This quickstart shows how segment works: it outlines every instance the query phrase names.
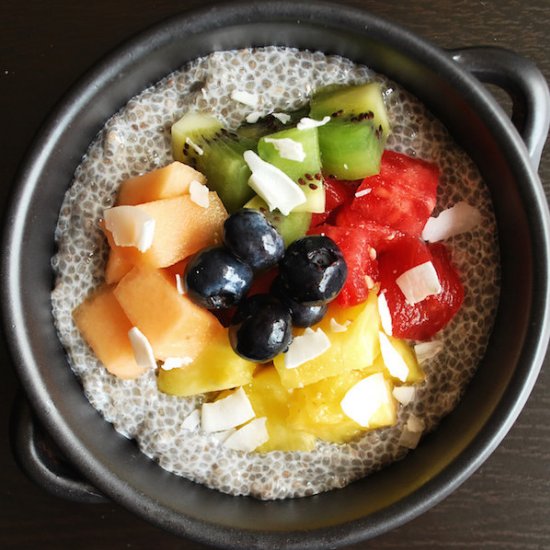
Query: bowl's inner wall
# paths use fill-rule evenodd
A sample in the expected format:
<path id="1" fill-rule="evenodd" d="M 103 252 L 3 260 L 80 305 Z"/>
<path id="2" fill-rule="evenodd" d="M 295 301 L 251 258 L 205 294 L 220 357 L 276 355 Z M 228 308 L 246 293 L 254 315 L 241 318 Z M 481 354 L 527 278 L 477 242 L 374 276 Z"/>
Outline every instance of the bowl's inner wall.
<path id="1" fill-rule="evenodd" d="M 468 87 L 459 80 L 448 83 L 433 58 L 429 67 L 424 61 L 431 55 L 421 42 L 416 43 L 378 22 L 365 35 L 335 18 L 329 27 L 302 22 L 236 24 L 205 33 L 199 23 L 182 19 L 134 45 L 131 56 L 128 50 L 95 70 L 86 80 L 96 86 L 80 87 L 60 113 L 61 128 L 41 136 L 43 148 L 36 153 L 34 168 L 22 174 L 27 184 L 12 222 L 19 246 L 9 252 L 13 255 L 9 274 L 13 290 L 21 289 L 21 309 L 13 296 L 21 358 L 28 365 L 19 371 L 47 426 L 60 438 L 70 458 L 90 476 L 92 482 L 136 511 L 152 515 L 164 526 L 202 538 L 199 523 L 222 525 L 236 529 L 286 531 L 325 527 L 355 520 L 379 511 L 360 523 L 373 532 L 385 530 L 384 523 L 391 516 L 383 509 L 410 494 L 445 469 L 478 436 L 515 376 L 524 376 L 530 365 L 517 365 L 524 343 L 532 301 L 532 227 L 526 213 L 525 200 L 516 182 L 529 177 L 520 166 L 511 166 L 506 157 L 518 156 L 499 138 L 495 138 L 456 87 Z M 437 431 L 403 461 L 342 490 L 307 499 L 267 503 L 249 499 L 228 497 L 167 473 L 136 451 L 134 444 L 116 435 L 89 405 L 67 363 L 53 327 L 50 309 L 51 273 L 49 267 L 53 249 L 53 233 L 62 198 L 83 153 L 106 119 L 140 90 L 189 60 L 216 50 L 275 44 L 339 54 L 386 74 L 417 95 L 442 119 L 458 142 L 474 158 L 491 189 L 500 232 L 503 271 L 502 300 L 490 349 L 464 400 Z M 427 491 L 406 504 L 400 502 L 402 517 L 437 496 Z"/>

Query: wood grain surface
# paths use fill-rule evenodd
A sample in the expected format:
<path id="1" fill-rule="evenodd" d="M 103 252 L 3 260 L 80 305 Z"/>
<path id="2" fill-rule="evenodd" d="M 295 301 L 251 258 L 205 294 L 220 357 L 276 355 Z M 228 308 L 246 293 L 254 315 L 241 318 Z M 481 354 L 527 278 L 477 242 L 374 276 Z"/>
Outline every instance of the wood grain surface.
<path id="1" fill-rule="evenodd" d="M 72 82 L 104 54 L 129 36 L 168 16 L 210 3 L 203 0 L 73 0 L 4 0 L 0 4 L 0 201 L 3 206 L 10 191 L 18 163 L 44 118 Z M 372 541 L 349 547 L 371 549 L 440 548 L 467 549 L 550 549 L 550 368 L 548 357 L 536 386 L 523 412 L 501 445 L 479 470 L 445 501 L 407 524 Z M 0 548 L 31 549 L 173 549 L 196 550 L 207 547 L 171 535 L 135 517 L 116 504 L 76 504 L 50 495 L 25 478 L 14 462 L 8 444 L 9 417 L 18 385 L 5 351 L 2 346 L 2 380 L 0 387 L 1 448 L 0 461 Z M 535 61 L 550 80 L 550 0 L 536 0 L 527 3 L 517 0 L 426 0 L 404 1 L 358 0 L 339 3 L 355 6 L 390 19 L 443 47 L 455 47 L 484 44 L 508 47 Z M 549 198 L 550 194 L 550 147 L 546 147 L 539 172 Z"/>

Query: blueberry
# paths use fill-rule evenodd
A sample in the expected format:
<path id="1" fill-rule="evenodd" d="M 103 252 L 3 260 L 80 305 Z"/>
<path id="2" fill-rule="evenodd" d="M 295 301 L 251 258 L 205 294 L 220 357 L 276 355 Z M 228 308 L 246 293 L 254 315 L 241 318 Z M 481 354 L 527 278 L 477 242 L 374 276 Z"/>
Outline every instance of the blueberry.
<path id="1" fill-rule="evenodd" d="M 266 294 L 257 294 L 243 300 L 239 305 L 229 328 L 229 337 L 232 348 L 240 356 L 250 361 L 261 363 L 268 361 L 287 349 L 292 339 L 292 326 L 290 312 L 276 297 Z"/>
<path id="2" fill-rule="evenodd" d="M 187 265 L 184 278 L 186 292 L 190 299 L 201 306 L 210 309 L 228 308 L 238 303 L 248 291 L 252 283 L 253 273 L 250 267 L 238 259 L 224 247 L 215 247 L 205 249 L 196 255 Z"/>
<path id="3" fill-rule="evenodd" d="M 251 209 L 241 209 L 229 217 L 224 224 L 224 234 L 223 239 L 226 246 L 240 259 L 247 264 L 255 271 L 266 269 L 277 264 L 284 254 L 284 243 L 282 237 L 261 212 Z"/>
<path id="4" fill-rule="evenodd" d="M 280 271 L 283 284 L 289 297 L 301 303 L 309 305 L 320 305 L 334 299 L 343 287 L 347 276 L 347 266 L 342 253 L 338 246 L 330 238 L 320 235 L 310 235 L 294 241 L 288 248 L 280 264 Z"/>
<path id="5" fill-rule="evenodd" d="M 313 325 L 322 320 L 328 308 L 327 304 L 315 305 L 307 305 L 296 301 L 289 297 L 283 283 L 281 278 L 277 277 L 274 281 L 271 288 L 271 293 L 280 299 L 282 303 L 290 309 L 293 326 L 306 328 Z"/>

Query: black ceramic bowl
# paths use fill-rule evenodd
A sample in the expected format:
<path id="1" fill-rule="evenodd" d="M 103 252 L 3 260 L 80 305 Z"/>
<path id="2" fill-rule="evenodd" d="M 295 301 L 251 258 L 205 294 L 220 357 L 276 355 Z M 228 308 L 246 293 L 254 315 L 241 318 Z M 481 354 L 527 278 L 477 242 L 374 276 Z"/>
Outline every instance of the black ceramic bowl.
<path id="1" fill-rule="evenodd" d="M 549 336 L 548 317 L 549 221 L 546 202 L 536 170 L 548 128 L 549 100 L 547 86 L 535 66 L 508 52 L 489 48 L 444 52 L 390 23 L 349 8 L 325 3 L 260 3 L 219 7 L 169 20 L 137 37 L 104 60 L 69 93 L 41 132 L 21 170 L 7 219 L 2 252 L 2 303 L 6 331 L 15 364 L 30 401 L 39 418 L 72 463 L 99 490 L 141 516 L 180 535 L 222 546 L 253 548 L 316 548 L 333 547 L 373 537 L 418 515 L 445 497 L 478 468 L 502 439 L 521 410 L 537 377 Z M 54 251 L 53 232 L 63 196 L 84 151 L 108 117 L 136 93 L 185 62 L 215 50 L 265 45 L 285 45 L 343 55 L 389 76 L 420 98 L 447 126 L 456 140 L 474 159 L 491 190 L 498 223 L 502 270 L 502 297 L 489 347 L 476 375 L 459 406 L 406 459 L 348 487 L 309 498 L 269 502 L 228 496 L 167 473 L 137 450 L 133 443 L 118 435 L 90 406 L 68 365 L 54 328 L 50 307 L 51 278 L 50 259 Z M 516 128 L 473 75 L 505 88 L 513 98 Z M 86 494 L 86 485 L 70 483 L 62 487 L 78 497 Z M 49 483 L 63 483 L 53 475 Z"/>

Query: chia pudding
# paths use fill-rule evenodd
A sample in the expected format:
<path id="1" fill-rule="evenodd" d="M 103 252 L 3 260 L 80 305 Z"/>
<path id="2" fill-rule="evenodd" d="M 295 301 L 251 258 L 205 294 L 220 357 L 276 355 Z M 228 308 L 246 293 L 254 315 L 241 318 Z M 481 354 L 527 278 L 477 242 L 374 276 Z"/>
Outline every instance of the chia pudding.
<path id="1" fill-rule="evenodd" d="M 136 440 L 140 450 L 168 471 L 226 493 L 268 499 L 300 497 L 342 487 L 404 456 L 408 449 L 398 444 L 402 432 L 412 414 L 422 420 L 428 432 L 456 406 L 486 349 L 498 301 L 499 263 L 495 222 L 489 192 L 470 158 L 457 146 L 442 124 L 415 98 L 388 79 L 341 57 L 277 47 L 214 53 L 194 61 L 135 96 L 107 122 L 88 149 L 65 196 L 55 234 L 58 250 L 52 261 L 57 280 L 52 295 L 52 309 L 61 342 L 91 404 L 123 435 Z M 103 282 L 108 247 L 99 223 L 105 209 L 113 205 L 121 181 L 171 163 L 170 128 L 185 112 L 193 109 L 214 114 L 229 129 L 241 125 L 252 108 L 231 99 L 232 92 L 240 90 L 259 95 L 260 103 L 254 110 L 264 114 L 292 111 L 306 104 L 313 91 L 327 84 L 358 84 L 373 80 L 381 82 L 392 131 L 385 147 L 436 163 L 441 171 L 435 214 L 462 200 L 478 208 L 483 220 L 474 230 L 451 238 L 447 242 L 465 288 L 465 303 L 452 321 L 437 337 L 443 344 L 443 351 L 422 364 L 426 377 L 418 386 L 413 402 L 399 408 L 396 426 L 370 431 L 345 445 L 318 441 L 312 452 L 242 453 L 225 448 L 215 436 L 183 428 L 183 420 L 203 402 L 204 396 L 176 397 L 160 393 L 152 370 L 135 380 L 120 380 L 107 372 L 82 338 L 72 319 L 72 310 Z"/>

